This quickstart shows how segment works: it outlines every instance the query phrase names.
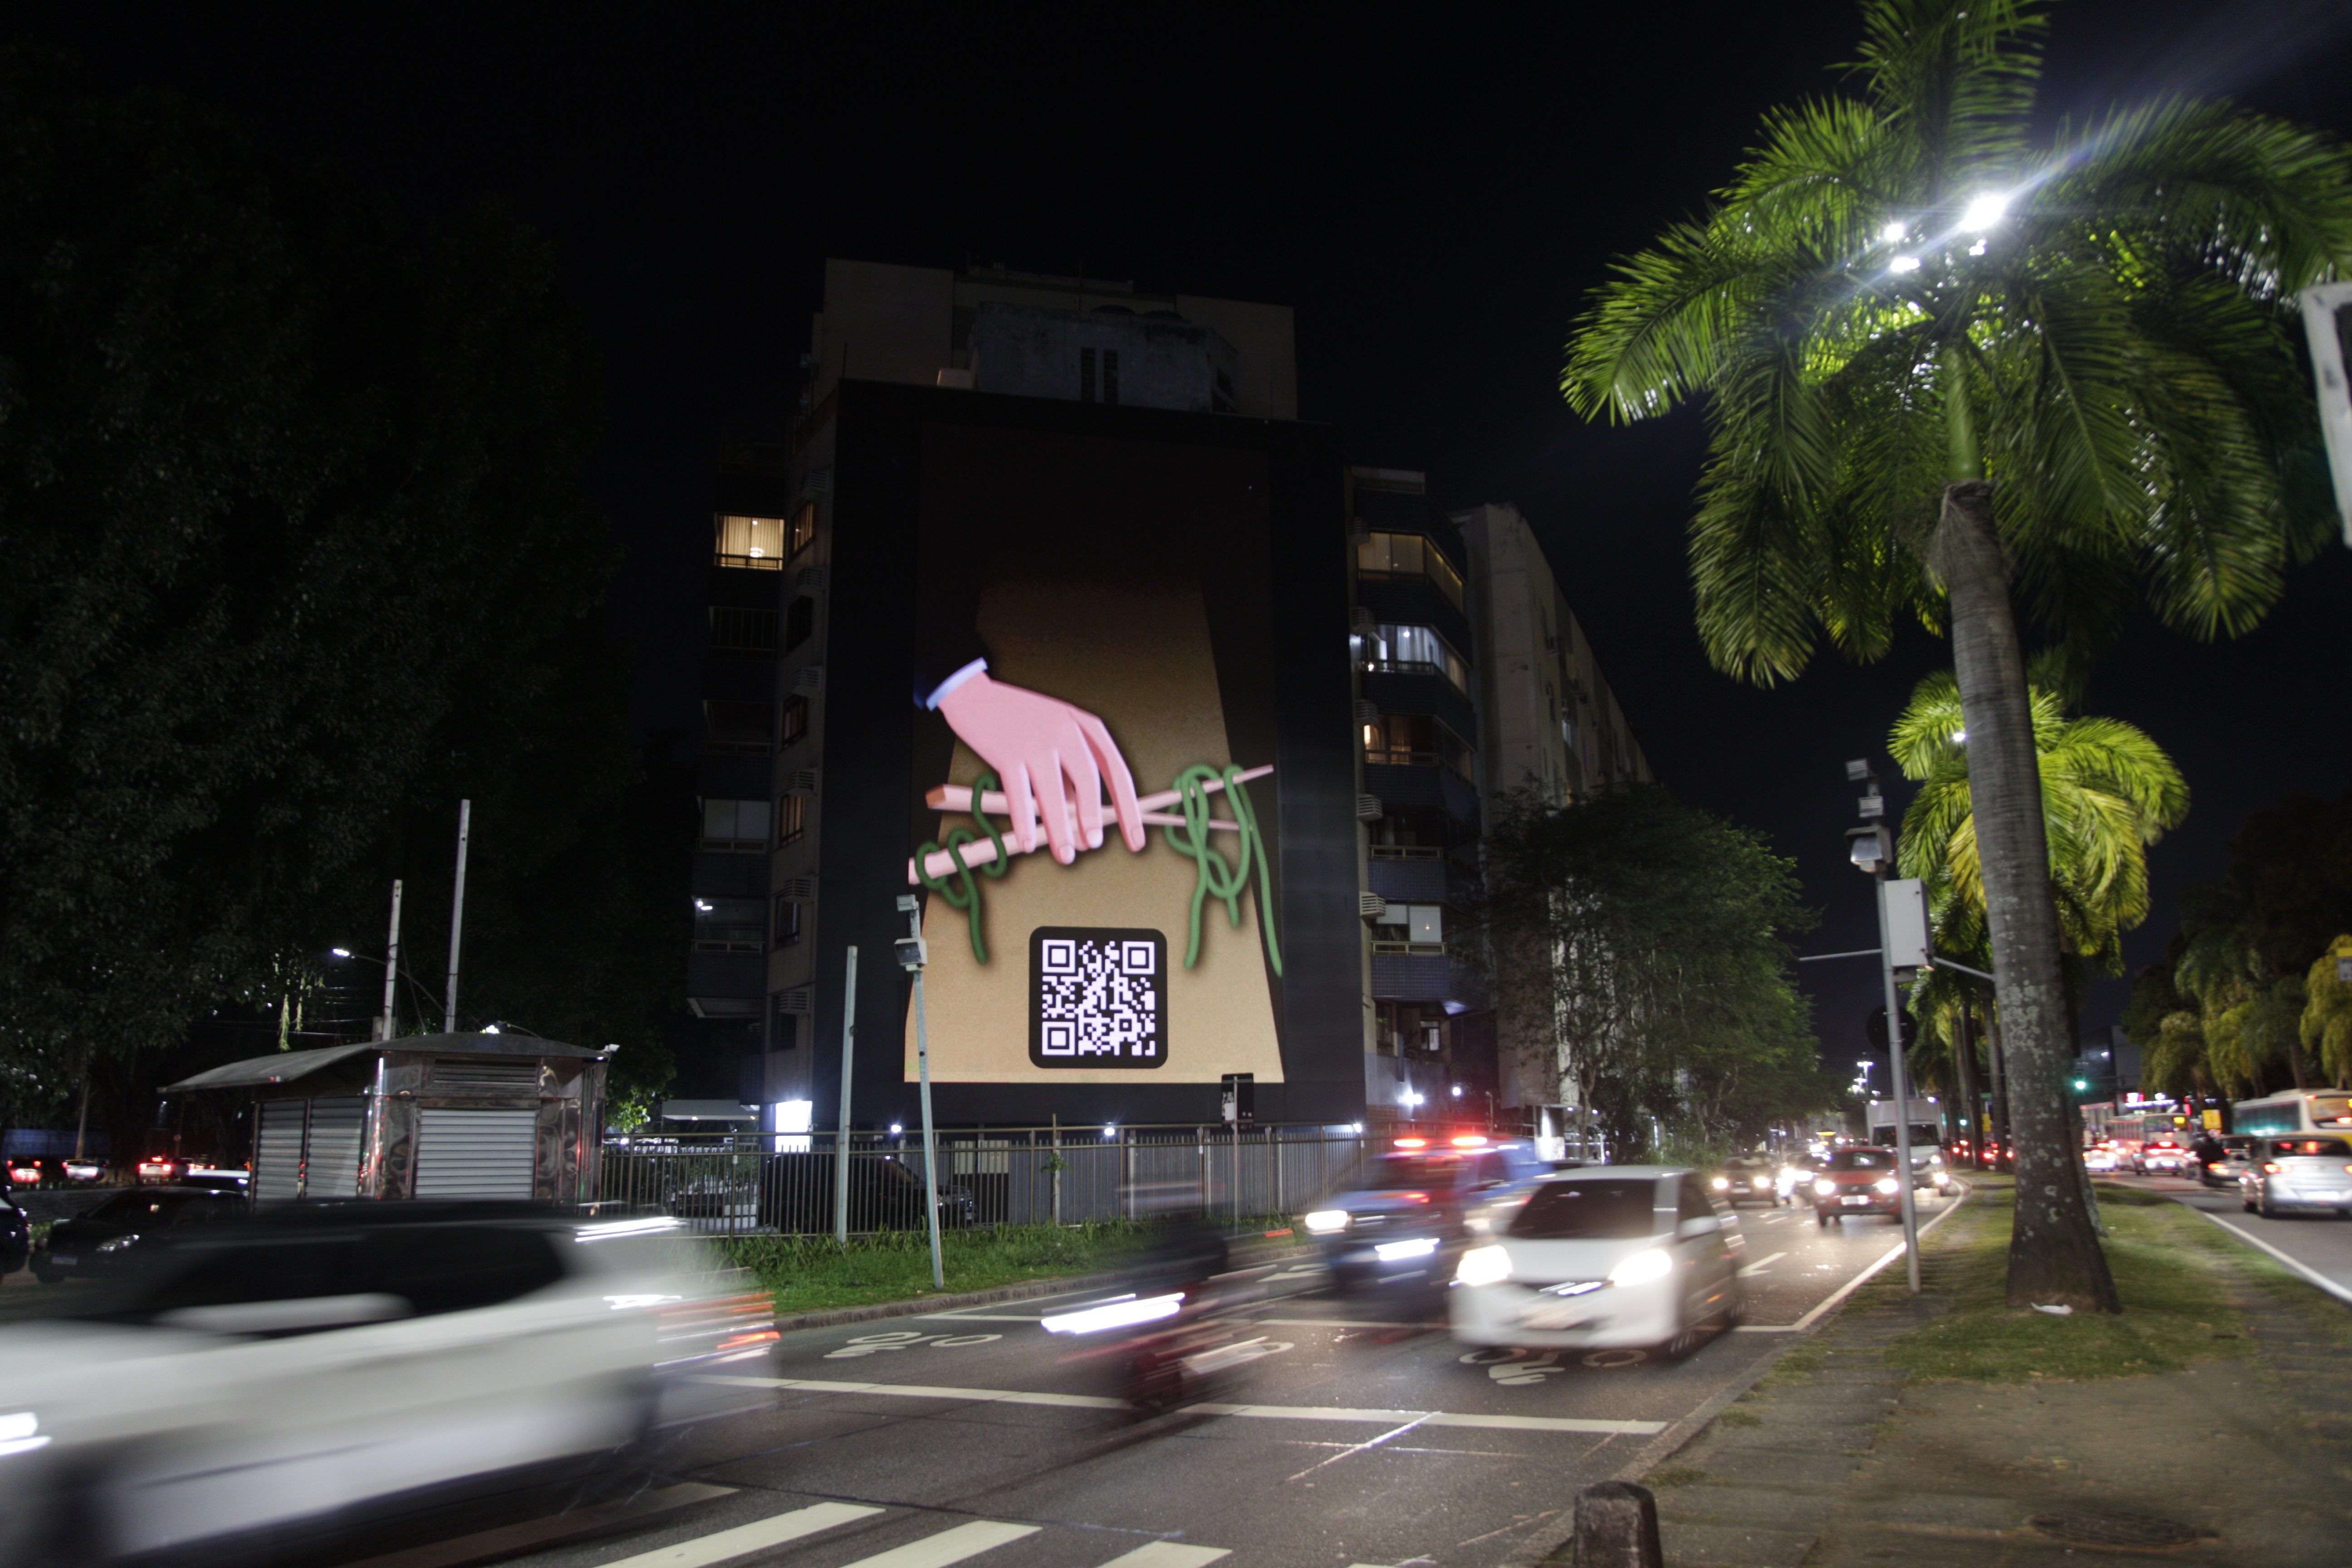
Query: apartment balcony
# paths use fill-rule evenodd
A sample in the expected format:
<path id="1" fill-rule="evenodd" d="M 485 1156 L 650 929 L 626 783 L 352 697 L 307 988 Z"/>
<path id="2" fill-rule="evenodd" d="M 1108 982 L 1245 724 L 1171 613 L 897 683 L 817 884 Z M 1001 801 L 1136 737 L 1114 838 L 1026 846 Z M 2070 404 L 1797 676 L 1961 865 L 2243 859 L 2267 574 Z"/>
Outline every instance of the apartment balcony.
<path id="1" fill-rule="evenodd" d="M 1442 720 L 1466 742 L 1477 741 L 1476 710 L 1466 695 L 1433 665 L 1412 662 L 1366 662 L 1360 668 L 1360 695 L 1385 712 L 1430 714 Z"/>
<path id="2" fill-rule="evenodd" d="M 1443 764 L 1434 754 L 1384 752 L 1369 754 L 1364 770 L 1365 790 L 1388 805 L 1436 807 L 1475 830 L 1480 818 L 1476 786 L 1454 769 Z"/>
<path id="3" fill-rule="evenodd" d="M 1368 889 L 1391 903 L 1444 903 L 1448 901 L 1448 876 L 1444 852 L 1436 847 L 1374 845 L 1368 868 Z"/>
<path id="4" fill-rule="evenodd" d="M 688 993 L 692 997 L 761 999 L 765 995 L 768 963 L 765 953 L 756 952 L 689 952 L 688 956 Z"/>
<path id="5" fill-rule="evenodd" d="M 1451 955 L 1444 943 L 1374 941 L 1370 959 L 1370 992 L 1376 1000 L 1412 1001 L 1427 1003 L 1450 1001 L 1474 1005 L 1482 993 L 1476 978 Z"/>
<path id="6" fill-rule="evenodd" d="M 1370 612 L 1374 622 L 1433 627 L 1466 658 L 1474 661 L 1480 656 L 1474 645 L 1470 625 L 1465 613 L 1428 578 L 1417 574 L 1358 573 L 1357 603 Z"/>

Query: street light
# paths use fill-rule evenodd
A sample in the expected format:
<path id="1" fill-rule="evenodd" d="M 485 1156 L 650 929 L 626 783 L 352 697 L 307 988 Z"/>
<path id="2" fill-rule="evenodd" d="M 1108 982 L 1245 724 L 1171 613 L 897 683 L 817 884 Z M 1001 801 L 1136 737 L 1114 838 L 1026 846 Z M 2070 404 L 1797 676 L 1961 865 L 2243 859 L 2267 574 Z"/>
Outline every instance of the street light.
<path id="1" fill-rule="evenodd" d="M 1900 1002 L 1896 992 L 1895 937 L 1887 897 L 1889 868 L 1895 863 L 1895 845 L 1885 820 L 1885 805 L 1875 772 L 1865 758 L 1846 763 L 1847 780 L 1865 786 L 1856 806 L 1864 825 L 1847 831 L 1850 861 L 1875 881 L 1876 908 L 1898 1169 L 1900 1218 L 1904 1228 L 1907 1284 L 1912 1295 L 1921 1290 L 1916 1215 L 1912 1176 L 1908 1084 L 1906 1079 Z"/>

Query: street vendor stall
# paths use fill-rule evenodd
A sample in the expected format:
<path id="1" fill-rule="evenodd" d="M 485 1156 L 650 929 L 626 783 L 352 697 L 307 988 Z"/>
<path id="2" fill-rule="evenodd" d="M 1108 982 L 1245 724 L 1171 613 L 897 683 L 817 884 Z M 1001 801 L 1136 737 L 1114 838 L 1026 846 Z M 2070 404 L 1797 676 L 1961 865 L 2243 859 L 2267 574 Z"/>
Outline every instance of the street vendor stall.
<path id="1" fill-rule="evenodd" d="M 495 1034 L 440 1034 L 277 1053 L 220 1067 L 170 1086 L 168 1091 L 245 1091 L 257 1104 L 250 1195 L 257 1204 L 300 1198 L 492 1198 L 567 1205 L 593 1201 L 597 1196 L 605 1053 L 530 1037 Z"/>

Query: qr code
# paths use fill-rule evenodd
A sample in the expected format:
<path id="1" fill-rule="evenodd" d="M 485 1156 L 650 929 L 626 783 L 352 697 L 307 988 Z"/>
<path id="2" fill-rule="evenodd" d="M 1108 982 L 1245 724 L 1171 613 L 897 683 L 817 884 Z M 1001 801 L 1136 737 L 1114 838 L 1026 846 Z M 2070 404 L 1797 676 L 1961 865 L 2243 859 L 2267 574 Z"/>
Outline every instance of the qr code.
<path id="1" fill-rule="evenodd" d="M 1166 940 L 1158 930 L 1036 928 L 1031 941 L 1032 1000 L 1030 1041 L 1033 1064 L 1045 1068 L 1158 1068 L 1166 1060 Z"/>

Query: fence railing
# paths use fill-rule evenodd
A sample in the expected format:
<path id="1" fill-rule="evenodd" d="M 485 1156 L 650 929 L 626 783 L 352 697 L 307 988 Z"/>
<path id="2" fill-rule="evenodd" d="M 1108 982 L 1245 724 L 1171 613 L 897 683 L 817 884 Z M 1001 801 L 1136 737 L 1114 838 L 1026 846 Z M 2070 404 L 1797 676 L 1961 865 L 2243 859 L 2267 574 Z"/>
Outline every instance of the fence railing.
<path id="1" fill-rule="evenodd" d="M 943 1225 L 1055 1224 L 1187 1214 L 1233 1217 L 1303 1212 L 1321 1197 L 1351 1185 L 1363 1158 L 1369 1137 L 1312 1126 L 1245 1130 L 1173 1128 L 956 1130 L 937 1134 Z M 601 1197 L 605 1205 L 627 1211 L 668 1214 L 708 1234 L 832 1234 L 841 1160 L 848 1163 L 848 1230 L 854 1234 L 924 1227 L 924 1155 L 919 1135 L 850 1133 L 844 1148 L 831 1132 L 608 1140 L 603 1152 Z"/>

